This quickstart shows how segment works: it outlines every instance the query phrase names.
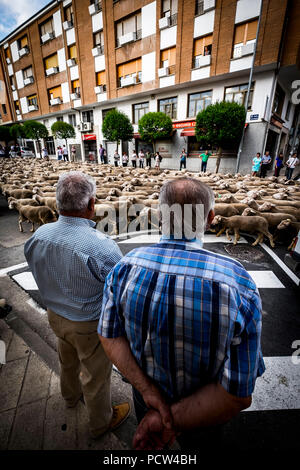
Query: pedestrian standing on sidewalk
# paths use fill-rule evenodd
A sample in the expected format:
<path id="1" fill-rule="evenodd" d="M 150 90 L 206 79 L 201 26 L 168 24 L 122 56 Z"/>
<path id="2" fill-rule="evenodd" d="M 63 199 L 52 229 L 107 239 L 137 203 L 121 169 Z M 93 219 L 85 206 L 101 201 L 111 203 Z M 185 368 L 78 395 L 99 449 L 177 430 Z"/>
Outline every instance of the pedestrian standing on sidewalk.
<path id="1" fill-rule="evenodd" d="M 76 149 L 75 145 L 72 145 L 71 152 L 71 161 L 74 162 L 76 161 Z"/>
<path id="2" fill-rule="evenodd" d="M 114 157 L 113 155 L 114 161 L 114 166 L 117 167 L 119 166 L 120 156 L 118 153 L 117 149 L 114 153 Z"/>
<path id="3" fill-rule="evenodd" d="M 271 157 L 269 153 L 269 151 L 266 151 L 264 156 L 262 157 L 261 162 L 261 170 L 260 177 L 265 179 L 269 165 L 271 162 Z"/>
<path id="4" fill-rule="evenodd" d="M 207 163 L 209 158 L 211 155 L 211 154 L 207 149 L 204 154 L 203 152 L 200 156 L 201 160 L 202 158 L 201 165 L 201 172 L 206 172 L 207 167 Z"/>
<path id="5" fill-rule="evenodd" d="M 122 156 L 122 163 L 123 167 L 127 167 L 129 158 L 128 157 L 127 153 L 125 151 Z"/>
<path id="6" fill-rule="evenodd" d="M 67 407 L 74 408 L 83 395 L 87 409 L 91 436 L 98 439 L 105 431 L 113 429 L 124 421 L 128 415 L 130 408 L 128 403 L 111 407 L 111 363 L 105 354 L 97 334 L 97 326 L 102 304 L 103 288 L 106 277 L 115 264 L 123 257 L 116 243 L 95 229 L 95 223 L 91 220 L 94 215 L 94 209 L 96 193 L 96 184 L 93 178 L 83 173 L 74 171 L 61 175 L 57 183 L 56 196 L 59 218 L 58 222 L 42 225 L 25 244 L 24 249 L 25 256 L 39 289 L 43 301 L 46 306 L 50 325 L 58 339 L 58 348 L 61 371 L 60 377 L 61 391 Z"/>
<path id="7" fill-rule="evenodd" d="M 151 169 L 151 157 L 152 155 L 150 151 L 148 150 L 146 153 L 145 158 L 146 156 L 146 166 L 150 167 Z"/>
<path id="8" fill-rule="evenodd" d="M 104 159 L 104 155 L 105 151 L 102 145 L 100 143 L 99 154 L 100 158 L 100 162 L 103 164 L 105 163 Z"/>
<path id="9" fill-rule="evenodd" d="M 182 168 L 182 166 L 185 170 L 186 168 L 186 163 L 187 153 L 185 152 L 185 148 L 183 148 L 180 156 L 180 171 Z"/>
<path id="10" fill-rule="evenodd" d="M 58 161 L 62 161 L 63 155 L 62 149 L 59 145 L 59 147 L 57 147 L 57 159 Z"/>
<path id="11" fill-rule="evenodd" d="M 64 161 L 69 161 L 68 154 L 68 150 L 64 144 L 63 147 L 63 157 Z"/>
<path id="12" fill-rule="evenodd" d="M 257 176 L 259 171 L 260 171 L 261 164 L 262 158 L 261 160 L 261 155 L 259 152 L 256 154 L 256 158 L 255 156 L 252 161 L 253 164 L 252 169 L 252 176 Z"/>
<path id="13" fill-rule="evenodd" d="M 160 166 L 161 158 L 158 151 L 157 153 L 156 151 L 155 158 L 155 168 L 160 169 Z"/>
<path id="14" fill-rule="evenodd" d="M 144 159 L 145 155 L 144 154 L 143 149 L 141 149 L 138 155 L 139 159 L 139 166 L 140 168 L 144 168 Z"/>
<path id="15" fill-rule="evenodd" d="M 137 167 L 137 155 L 135 150 L 134 150 L 132 155 L 131 157 L 132 167 L 135 168 Z"/>
<path id="16" fill-rule="evenodd" d="M 48 151 L 46 147 L 45 146 L 42 150 L 42 156 L 43 158 L 47 158 L 48 156 Z"/>
<path id="17" fill-rule="evenodd" d="M 275 177 L 279 177 L 281 168 L 283 167 L 283 154 L 281 151 L 280 154 L 276 157 L 275 164 L 275 168 L 274 175 Z"/>
<path id="18" fill-rule="evenodd" d="M 286 175 L 288 180 L 290 180 L 292 177 L 293 172 L 295 168 L 299 163 L 299 159 L 297 157 L 297 153 L 295 153 L 287 160 L 286 164 L 287 168 L 287 172 Z"/>

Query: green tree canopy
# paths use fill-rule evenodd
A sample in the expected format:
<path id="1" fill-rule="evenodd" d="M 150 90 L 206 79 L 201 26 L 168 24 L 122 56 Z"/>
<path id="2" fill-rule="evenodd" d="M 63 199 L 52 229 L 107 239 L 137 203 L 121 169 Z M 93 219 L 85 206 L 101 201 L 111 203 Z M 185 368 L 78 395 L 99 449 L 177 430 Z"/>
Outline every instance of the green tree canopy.
<path id="1" fill-rule="evenodd" d="M 0 141 L 3 141 L 7 145 L 11 139 L 11 136 L 9 126 L 1 125 L 0 128 Z"/>
<path id="2" fill-rule="evenodd" d="M 25 136 L 25 132 L 24 127 L 22 124 L 16 123 L 17 124 L 13 124 L 9 129 L 11 137 L 16 143 L 19 138 L 24 138 Z"/>
<path id="3" fill-rule="evenodd" d="M 224 102 L 218 102 L 209 106 L 204 110 L 198 113 L 196 119 L 196 139 L 205 145 L 211 144 L 210 145 L 218 148 L 218 154 L 216 166 L 216 172 L 218 172 L 219 167 L 222 154 L 222 148 L 236 147 L 239 143 L 242 135 L 246 112 L 243 106 L 233 102 Z"/>
<path id="4" fill-rule="evenodd" d="M 144 115 L 139 121 L 138 126 L 139 132 L 143 140 L 153 145 L 153 150 L 155 153 L 155 142 L 159 139 L 161 139 L 169 137 L 172 131 L 172 121 L 169 116 L 162 112 L 149 112 Z"/>
<path id="5" fill-rule="evenodd" d="M 67 143 L 67 139 L 71 138 L 75 138 L 76 134 L 75 135 L 75 130 L 73 126 L 63 121 L 58 121 L 54 123 L 53 123 L 51 127 L 52 133 L 54 134 L 55 138 L 64 139 Z"/>
<path id="6" fill-rule="evenodd" d="M 31 120 L 27 121 L 25 121 L 23 127 L 24 125 L 25 136 L 26 138 L 36 140 L 37 142 L 40 155 L 41 155 L 40 140 L 41 139 L 46 139 L 48 136 L 48 131 L 46 127 L 41 123 L 37 121 Z"/>
<path id="7" fill-rule="evenodd" d="M 120 140 L 125 141 L 131 140 L 133 137 L 133 127 L 127 115 L 120 111 L 113 109 L 107 113 L 103 121 L 102 127 L 102 131 L 105 139 L 111 142 L 117 142 L 118 147 Z"/>

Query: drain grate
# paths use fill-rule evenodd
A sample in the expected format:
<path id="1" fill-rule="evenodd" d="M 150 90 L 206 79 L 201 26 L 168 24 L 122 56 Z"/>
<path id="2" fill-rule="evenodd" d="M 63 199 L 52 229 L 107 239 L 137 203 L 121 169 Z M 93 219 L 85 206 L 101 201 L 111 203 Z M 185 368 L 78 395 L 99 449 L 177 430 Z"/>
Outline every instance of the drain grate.
<path id="1" fill-rule="evenodd" d="M 239 260 L 244 261 L 255 263 L 255 262 L 264 260 L 265 258 L 264 254 L 257 248 L 255 247 L 250 246 L 234 245 L 225 245 L 224 248 L 227 253 L 231 256 Z"/>

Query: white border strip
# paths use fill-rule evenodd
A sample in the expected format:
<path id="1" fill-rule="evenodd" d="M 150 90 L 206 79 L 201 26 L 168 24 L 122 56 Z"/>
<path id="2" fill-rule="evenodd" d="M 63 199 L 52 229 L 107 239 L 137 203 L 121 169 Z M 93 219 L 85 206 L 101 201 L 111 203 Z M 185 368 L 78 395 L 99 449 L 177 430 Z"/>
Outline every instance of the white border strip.
<path id="1" fill-rule="evenodd" d="M 28 266 L 28 264 L 29 263 L 26 262 L 6 268 L 0 270 L 0 277 L 2 277 L 6 275 L 8 273 L 15 270 L 23 268 Z"/>
<path id="2" fill-rule="evenodd" d="M 291 278 L 294 283 L 298 286 L 300 285 L 300 280 L 286 265 L 268 246 L 263 243 L 261 245 L 264 249 L 276 262 L 287 275 Z"/>

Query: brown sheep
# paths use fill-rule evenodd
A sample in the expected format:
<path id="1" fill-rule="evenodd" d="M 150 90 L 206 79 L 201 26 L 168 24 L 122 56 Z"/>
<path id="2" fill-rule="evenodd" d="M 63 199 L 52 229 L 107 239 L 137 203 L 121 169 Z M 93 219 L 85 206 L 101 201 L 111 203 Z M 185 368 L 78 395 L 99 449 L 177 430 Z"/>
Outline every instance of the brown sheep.
<path id="1" fill-rule="evenodd" d="M 33 197 L 34 200 L 40 205 L 47 206 L 51 208 L 57 215 L 58 213 L 58 211 L 56 203 L 56 198 L 54 197 L 42 197 L 36 194 Z"/>
<path id="2" fill-rule="evenodd" d="M 215 214 L 218 215 L 229 217 L 234 215 L 238 215 L 238 210 L 230 204 L 222 203 L 217 203 L 216 205 L 215 203 L 214 210 Z"/>
<path id="3" fill-rule="evenodd" d="M 40 225 L 56 221 L 57 219 L 55 214 L 49 207 L 45 206 L 40 206 L 36 207 L 27 205 L 23 205 L 18 202 L 12 202 L 11 204 L 13 208 L 19 211 L 19 226 L 20 232 L 23 232 L 22 222 L 26 221 L 30 221 L 32 225 L 31 232 L 35 231 L 34 230 L 34 224 L 37 223 Z"/>
<path id="4" fill-rule="evenodd" d="M 250 208 L 243 210 L 242 216 L 259 216 L 263 217 L 267 220 L 269 227 L 273 228 L 277 226 L 282 220 L 286 220 L 290 216 L 291 220 L 296 221 L 296 219 L 294 216 L 284 213 L 273 213 L 263 212 L 261 213 Z"/>

